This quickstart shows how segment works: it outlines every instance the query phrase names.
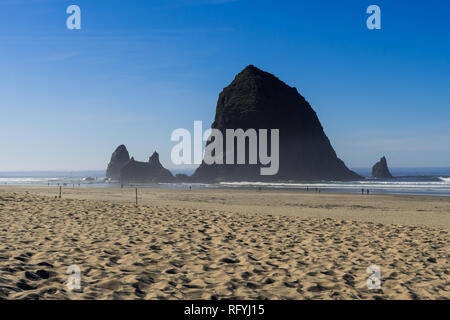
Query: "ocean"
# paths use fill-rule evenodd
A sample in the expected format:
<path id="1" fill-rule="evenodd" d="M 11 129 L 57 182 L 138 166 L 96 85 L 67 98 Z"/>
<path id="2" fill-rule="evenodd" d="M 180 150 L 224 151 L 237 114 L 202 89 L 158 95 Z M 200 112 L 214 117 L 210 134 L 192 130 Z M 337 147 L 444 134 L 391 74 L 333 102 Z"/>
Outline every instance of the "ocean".
<path id="1" fill-rule="evenodd" d="M 352 170 L 366 178 L 360 181 L 341 182 L 337 181 L 324 181 L 304 182 L 300 181 L 286 182 L 225 182 L 213 184 L 187 183 L 173 183 L 139 184 L 139 187 L 158 188 L 187 188 L 191 185 L 193 189 L 210 188 L 257 189 L 270 189 L 307 190 L 313 191 L 317 188 L 322 192 L 361 193 L 362 189 L 368 190 L 373 194 L 406 194 L 450 196 L 450 167 L 443 168 L 391 168 L 391 173 L 397 178 L 389 180 L 375 180 L 369 178 L 371 170 L 367 168 L 353 168 Z M 118 183 L 105 181 L 105 171 L 49 172 L 35 171 L 37 172 L 0 172 L 0 185 L 58 186 L 57 185 L 72 187 L 119 187 Z M 191 175 L 191 172 L 184 172 Z"/>

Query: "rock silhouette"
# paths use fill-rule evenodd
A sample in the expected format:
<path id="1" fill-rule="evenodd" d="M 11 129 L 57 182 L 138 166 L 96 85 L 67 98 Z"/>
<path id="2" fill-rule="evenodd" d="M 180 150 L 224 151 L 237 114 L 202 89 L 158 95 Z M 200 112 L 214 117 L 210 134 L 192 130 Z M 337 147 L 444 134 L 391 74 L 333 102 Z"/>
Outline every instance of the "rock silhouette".
<path id="1" fill-rule="evenodd" d="M 138 183 L 161 182 L 169 182 L 174 180 L 174 178 L 170 171 L 163 167 L 159 159 L 159 154 L 155 151 L 151 157 L 150 157 L 148 162 L 141 162 L 137 161 L 133 158 L 125 164 L 121 170 L 120 179 L 121 183 Z"/>
<path id="2" fill-rule="evenodd" d="M 383 156 L 380 160 L 380 161 L 375 164 L 372 168 L 372 178 L 381 179 L 390 179 L 394 178 L 390 172 L 388 167 L 386 158 Z"/>
<path id="3" fill-rule="evenodd" d="M 207 164 L 203 162 L 194 174 L 192 178 L 199 181 L 215 181 L 232 180 L 236 181 L 295 180 L 356 180 L 361 178 L 358 174 L 348 169 L 343 161 L 339 159 L 329 141 L 315 112 L 305 98 L 299 94 L 296 88 L 287 85 L 271 74 L 249 65 L 235 77 L 231 84 L 220 93 L 217 104 L 215 119 L 211 127 L 220 130 L 225 138 L 225 129 L 232 129 L 279 129 L 280 136 L 279 141 L 279 170 L 277 174 L 272 176 L 260 176 L 260 164 L 253 165 Z M 224 138 L 224 151 L 226 146 Z M 226 151 L 223 155 L 225 161 Z M 245 158 L 248 159 L 248 151 Z"/>
<path id="4" fill-rule="evenodd" d="M 111 159 L 108 165 L 106 173 L 106 178 L 108 178 L 114 180 L 119 180 L 120 178 L 121 170 L 125 164 L 129 161 L 130 161 L 130 157 L 127 148 L 123 145 L 119 145 L 113 153 L 111 157 Z"/>

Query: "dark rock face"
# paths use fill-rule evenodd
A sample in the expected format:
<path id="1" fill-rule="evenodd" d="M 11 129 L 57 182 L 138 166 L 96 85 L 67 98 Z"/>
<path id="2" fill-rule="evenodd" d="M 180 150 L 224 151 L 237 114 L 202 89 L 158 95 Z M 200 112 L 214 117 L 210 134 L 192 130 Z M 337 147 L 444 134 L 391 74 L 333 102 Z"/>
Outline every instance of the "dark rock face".
<path id="1" fill-rule="evenodd" d="M 120 181 L 124 183 L 139 183 L 162 182 L 169 182 L 174 180 L 174 178 L 170 171 L 164 168 L 161 164 L 159 159 L 159 155 L 156 151 L 149 159 L 149 162 L 141 162 L 137 161 L 133 158 L 125 164 L 125 165 L 121 170 Z"/>
<path id="2" fill-rule="evenodd" d="M 126 163 L 130 160 L 130 157 L 127 149 L 124 145 L 120 145 L 114 152 L 111 157 L 110 163 L 108 165 L 106 173 L 106 177 L 113 180 L 119 180 L 120 176 L 121 170 Z"/>
<path id="3" fill-rule="evenodd" d="M 178 182 L 188 182 L 190 181 L 190 177 L 186 174 L 176 174 L 175 176 L 175 180 Z"/>
<path id="4" fill-rule="evenodd" d="M 372 168 L 372 177 L 378 179 L 390 179 L 394 178 L 391 174 L 388 167 L 386 158 L 383 156 L 380 160 L 380 161 L 375 164 Z"/>
<path id="5" fill-rule="evenodd" d="M 215 120 L 211 127 L 220 130 L 225 138 L 226 129 L 273 129 L 279 129 L 279 170 L 277 174 L 272 176 L 264 176 L 260 175 L 261 164 L 251 165 L 231 165 L 215 164 L 209 165 L 203 162 L 193 175 L 193 180 L 204 181 L 215 181 L 232 180 L 236 181 L 297 180 L 358 180 L 360 176 L 347 168 L 344 163 L 337 156 L 327 137 L 315 112 L 304 98 L 298 92 L 296 88 L 290 87 L 271 74 L 250 65 L 235 77 L 234 81 L 220 93 L 217 105 Z"/>

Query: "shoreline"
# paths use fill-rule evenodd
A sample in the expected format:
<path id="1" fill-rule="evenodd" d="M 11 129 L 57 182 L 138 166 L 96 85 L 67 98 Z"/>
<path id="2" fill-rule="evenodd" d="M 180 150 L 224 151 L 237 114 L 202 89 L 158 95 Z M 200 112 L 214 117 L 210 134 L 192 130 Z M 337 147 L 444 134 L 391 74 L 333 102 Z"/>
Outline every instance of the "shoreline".
<path id="1" fill-rule="evenodd" d="M 208 210 L 219 210 L 232 213 L 259 214 L 321 218 L 403 225 L 420 225 L 450 228 L 450 197 L 425 195 L 361 194 L 323 192 L 323 193 L 308 192 L 301 190 L 250 190 L 223 188 L 194 189 L 190 191 L 185 189 L 157 188 L 138 188 L 138 196 L 139 204 L 147 205 Z M 62 186 L 63 194 L 63 199 L 90 200 L 128 204 L 135 204 L 135 187 L 124 188 L 104 187 L 75 188 Z M 0 186 L 0 193 L 9 192 L 28 193 L 52 197 L 58 196 L 59 186 Z"/>
<path id="2" fill-rule="evenodd" d="M 401 178 L 388 180 L 372 179 L 366 179 L 355 181 L 284 181 L 262 182 L 242 181 L 238 182 L 234 181 L 225 181 L 214 183 L 187 181 L 178 181 L 154 183 L 120 183 L 116 181 L 107 181 L 103 179 L 92 178 L 92 182 L 86 178 L 74 177 L 46 178 L 34 177 L 0 178 L 0 186 L 37 187 L 59 186 L 68 187 L 72 186 L 87 188 L 118 188 L 122 185 L 126 188 L 136 187 L 140 188 L 159 189 L 188 189 L 191 185 L 193 189 L 224 189 L 257 191 L 260 189 L 267 191 L 273 191 L 280 190 L 288 192 L 303 192 L 301 191 L 313 192 L 317 189 L 321 192 L 335 194 L 361 194 L 363 189 L 365 193 L 387 195 L 402 195 L 439 196 L 450 197 L 450 179 L 442 176 L 418 176 L 413 179 Z"/>

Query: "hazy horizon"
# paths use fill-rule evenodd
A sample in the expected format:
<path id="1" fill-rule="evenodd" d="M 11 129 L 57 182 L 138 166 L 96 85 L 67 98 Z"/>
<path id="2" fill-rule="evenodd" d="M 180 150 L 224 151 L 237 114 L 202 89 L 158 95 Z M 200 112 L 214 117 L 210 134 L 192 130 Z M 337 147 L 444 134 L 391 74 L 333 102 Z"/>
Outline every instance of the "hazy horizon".
<path id="1" fill-rule="evenodd" d="M 86 173 L 91 172 L 93 173 L 106 172 L 106 169 L 88 169 L 86 170 L 36 170 L 14 171 L 0 171 L 0 176 L 3 174 L 12 174 L 16 173 L 21 174 L 25 174 L 27 173 L 34 174 L 49 173 L 47 174 L 56 173 L 61 173 L 59 174 L 68 173 Z M 392 172 L 409 170 L 414 171 L 424 171 L 428 170 L 439 171 L 439 170 L 449 172 L 445 174 L 450 174 L 450 166 L 446 167 L 388 167 Z M 176 169 L 167 168 L 173 173 L 193 173 L 197 167 L 193 169 Z M 361 172 L 370 171 L 372 167 L 349 167 L 349 169 L 355 171 L 361 175 Z"/>

